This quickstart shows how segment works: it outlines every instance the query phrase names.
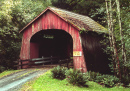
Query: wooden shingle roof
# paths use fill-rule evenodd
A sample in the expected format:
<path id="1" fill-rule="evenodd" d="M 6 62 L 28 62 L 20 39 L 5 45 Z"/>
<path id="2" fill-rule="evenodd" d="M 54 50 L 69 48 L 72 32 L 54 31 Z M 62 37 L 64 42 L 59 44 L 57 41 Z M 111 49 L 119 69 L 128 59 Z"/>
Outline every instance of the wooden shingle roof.
<path id="1" fill-rule="evenodd" d="M 101 25 L 93 20 L 87 16 L 82 15 L 75 13 L 65 10 L 53 7 L 50 7 L 50 9 L 54 11 L 64 18 L 71 23 L 72 23 L 76 26 L 82 30 L 83 29 L 90 30 L 98 32 L 107 32 L 107 29 L 105 28 Z"/>
<path id="2" fill-rule="evenodd" d="M 43 14 L 48 10 L 50 10 L 55 13 L 59 16 L 61 17 L 68 22 L 76 27 L 81 30 L 84 29 L 90 31 L 101 32 L 108 33 L 108 30 L 98 23 L 92 19 L 87 16 L 82 15 L 75 13 L 62 9 L 61 9 L 54 7 L 49 7 L 45 10 L 33 20 L 24 27 L 20 32 L 21 32 L 26 28 L 32 23 L 39 17 Z"/>

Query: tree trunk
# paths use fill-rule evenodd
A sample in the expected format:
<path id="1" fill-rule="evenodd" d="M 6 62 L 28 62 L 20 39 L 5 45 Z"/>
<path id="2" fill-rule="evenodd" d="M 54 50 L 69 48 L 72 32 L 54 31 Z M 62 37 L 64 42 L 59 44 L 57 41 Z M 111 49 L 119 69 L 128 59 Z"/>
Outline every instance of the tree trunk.
<path id="1" fill-rule="evenodd" d="M 112 58 L 114 67 L 114 71 L 115 75 L 118 75 L 119 73 L 117 71 L 119 68 L 118 62 L 119 63 L 117 51 L 115 39 L 114 34 L 113 22 L 112 13 L 112 7 L 111 2 L 112 4 L 111 0 L 105 0 L 106 4 L 107 17 L 108 19 L 107 18 L 108 22 L 108 26 L 109 34 L 110 45 L 112 53 Z M 109 6 L 108 4 L 109 1 Z M 117 74 L 115 73 L 117 72 Z"/>
<path id="2" fill-rule="evenodd" d="M 121 42 L 122 52 L 122 57 L 124 61 L 125 62 L 126 62 L 126 58 L 125 47 L 123 39 L 122 27 L 121 23 L 120 10 L 119 0 L 116 0 L 117 10 L 118 19 L 119 23 L 120 31 Z"/>
<path id="3" fill-rule="evenodd" d="M 106 6 L 107 18 L 108 25 L 109 35 L 110 46 L 112 49 L 112 41 L 111 32 L 112 32 L 110 28 L 110 17 L 108 7 L 109 9 L 108 5 L 108 1 L 106 0 L 105 0 L 106 4 Z"/>
<path id="4" fill-rule="evenodd" d="M 125 44 L 123 40 L 122 26 L 121 23 L 120 8 L 119 0 L 116 0 L 117 10 L 118 19 L 120 31 L 121 42 L 122 56 L 123 62 L 126 62 L 126 55 L 125 48 Z M 124 67 L 124 74 L 126 70 Z"/>

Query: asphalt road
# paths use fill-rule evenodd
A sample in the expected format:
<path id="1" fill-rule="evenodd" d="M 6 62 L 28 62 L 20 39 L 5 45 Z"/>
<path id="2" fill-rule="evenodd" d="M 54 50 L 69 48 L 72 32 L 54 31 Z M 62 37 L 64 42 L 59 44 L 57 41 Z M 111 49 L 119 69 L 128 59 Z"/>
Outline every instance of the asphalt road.
<path id="1" fill-rule="evenodd" d="M 44 73 L 48 70 L 50 69 L 46 68 L 43 68 L 45 69 L 38 69 L 40 70 L 32 69 L 28 69 L 15 73 L 5 77 L 1 78 L 0 79 L 0 91 L 18 91 L 22 86 L 22 85 L 28 81 L 32 80 L 34 78 L 39 76 Z"/>

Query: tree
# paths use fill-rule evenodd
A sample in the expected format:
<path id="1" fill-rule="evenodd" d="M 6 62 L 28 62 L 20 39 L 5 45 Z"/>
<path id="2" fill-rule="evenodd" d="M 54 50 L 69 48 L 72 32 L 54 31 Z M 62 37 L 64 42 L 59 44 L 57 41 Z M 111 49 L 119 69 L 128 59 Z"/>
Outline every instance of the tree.
<path id="1" fill-rule="evenodd" d="M 14 61 L 15 61 L 20 58 L 19 57 L 21 41 L 21 35 L 19 34 L 19 30 L 22 28 L 35 17 L 43 11 L 47 6 L 52 4 L 47 0 L 38 0 L 37 2 L 34 0 L 3 0 L 1 1 L 0 2 L 0 34 L 0 66 L 4 66 L 7 69 L 14 68 Z"/>
<path id="2" fill-rule="evenodd" d="M 109 37 L 110 45 L 110 49 L 112 54 L 112 58 L 113 62 L 112 61 L 114 69 L 114 74 L 116 72 L 117 66 L 115 62 L 118 62 L 116 61 L 118 56 L 117 55 L 115 42 L 114 31 L 113 27 L 113 23 L 112 10 L 111 0 L 109 0 L 109 6 L 108 4 L 108 0 L 105 0 L 106 4 L 107 18 L 108 23 Z M 115 68 L 116 68 L 116 69 L 115 70 Z"/>
<path id="3" fill-rule="evenodd" d="M 117 51 L 112 50 L 114 56 L 116 54 L 114 54 L 116 51 L 117 56 L 113 58 L 112 62 L 113 61 L 115 61 L 115 60 L 114 59 L 118 57 L 119 61 L 116 61 L 117 62 L 115 63 L 117 66 L 112 69 L 117 69 L 117 67 L 118 65 L 118 70 L 116 71 L 114 70 L 120 78 L 124 80 L 125 78 L 123 77 L 127 77 L 126 78 L 130 75 L 130 61 L 129 61 L 130 59 L 128 55 L 130 52 L 128 49 L 130 48 L 124 46 L 129 46 L 130 44 L 128 44 L 129 36 L 128 38 L 130 31 L 129 33 L 129 29 L 127 29 L 129 25 L 128 23 L 127 25 L 127 20 L 125 20 L 125 18 L 129 20 L 128 15 L 130 14 L 128 13 L 127 12 L 125 16 L 128 16 L 124 18 L 125 17 L 121 17 L 121 15 L 124 16 L 124 13 L 121 12 L 125 11 L 119 11 L 121 10 L 119 9 L 123 10 L 123 8 L 127 8 L 127 10 L 124 10 L 126 11 L 128 10 L 129 12 L 128 6 L 121 5 L 122 7 L 120 8 L 119 0 L 114 1 L 112 0 L 105 0 L 106 2 L 106 8 L 108 19 L 107 18 L 108 22 L 108 30 L 110 31 L 109 36 L 111 47 L 111 49 L 114 49 L 116 46 Z M 122 27 L 122 23 L 125 23 L 126 22 L 125 26 L 123 26 L 124 29 L 123 30 Z M 113 28 L 111 28 L 111 23 L 115 23 L 114 24 Z M 113 14 L 114 19 L 113 21 L 111 18 Z M 112 35 L 115 39 L 115 40 L 112 39 Z M 108 3 L 110 4 L 108 8 Z M 112 11 L 113 13 L 112 15 L 111 13 Z M 126 64 L 127 62 L 127 66 L 126 68 Z M 123 31 L 125 29 L 126 31 Z M 112 44 L 115 43 L 115 45 Z M 126 42 L 127 44 L 127 45 L 125 44 Z M 128 79 L 127 79 L 128 81 L 130 80 Z M 112 4 L 113 6 L 110 5 Z M 113 30 L 114 28 L 114 32 Z"/>
<path id="4" fill-rule="evenodd" d="M 121 41 L 122 53 L 122 58 L 125 63 L 126 61 L 126 55 L 124 42 L 123 38 L 122 27 L 121 20 L 120 11 L 120 7 L 119 0 L 116 0 L 117 10 L 118 19 L 119 23 L 120 33 Z"/>
<path id="5" fill-rule="evenodd" d="M 52 5 L 59 8 L 66 9 L 70 11 L 84 15 L 86 15 L 92 18 L 96 21 L 103 25 L 107 24 L 106 23 L 105 21 L 104 23 L 105 19 L 106 18 L 102 18 L 105 16 L 104 10 L 105 11 L 104 5 L 104 1 L 102 0 L 52 0 Z"/>

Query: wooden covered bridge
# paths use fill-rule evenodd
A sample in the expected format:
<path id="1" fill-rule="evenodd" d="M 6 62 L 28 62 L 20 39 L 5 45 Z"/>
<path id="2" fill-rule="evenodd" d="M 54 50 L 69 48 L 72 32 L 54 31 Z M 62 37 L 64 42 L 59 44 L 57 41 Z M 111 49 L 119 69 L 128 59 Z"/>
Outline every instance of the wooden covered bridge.
<path id="1" fill-rule="evenodd" d="M 58 57 L 59 59 L 56 60 L 69 58 L 73 59 L 73 62 L 74 68 L 78 69 L 82 69 L 82 71 L 86 72 L 87 70 L 87 59 L 85 59 L 85 55 L 86 56 L 83 51 L 83 47 L 82 44 L 87 42 L 82 41 L 81 34 L 80 36 L 80 31 L 83 29 L 94 33 L 99 32 L 105 33 L 107 32 L 106 28 L 105 28 L 90 18 L 89 17 L 74 13 L 61 9 L 53 7 L 49 7 L 46 9 L 39 15 L 24 27 L 24 28 L 19 32 L 24 34 L 23 35 L 21 49 L 20 56 L 20 60 L 22 60 L 22 62 L 19 62 L 19 65 L 22 65 L 22 68 L 28 68 L 28 65 L 23 65 L 28 63 L 30 62 L 26 60 L 31 60 L 31 61 L 44 58 L 52 57 L 51 61 L 52 60 Z M 90 39 L 90 36 L 89 38 L 92 42 L 93 40 Z"/>

